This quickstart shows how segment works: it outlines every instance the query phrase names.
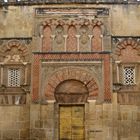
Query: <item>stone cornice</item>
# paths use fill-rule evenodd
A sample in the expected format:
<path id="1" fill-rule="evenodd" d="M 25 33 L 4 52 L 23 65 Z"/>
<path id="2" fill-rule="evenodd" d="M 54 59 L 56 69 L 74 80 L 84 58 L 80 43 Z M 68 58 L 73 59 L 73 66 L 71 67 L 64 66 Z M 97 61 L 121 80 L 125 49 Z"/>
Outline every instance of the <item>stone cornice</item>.
<path id="1" fill-rule="evenodd" d="M 90 7 L 86 8 L 88 7 L 79 6 L 81 7 L 75 7 L 71 6 L 67 7 L 56 7 L 52 6 L 54 7 L 43 7 L 35 8 L 35 16 L 39 17 L 43 16 L 43 17 L 47 15 L 47 18 L 50 14 L 51 16 L 51 17 L 55 15 L 55 16 L 57 15 L 62 16 L 63 14 L 63 18 L 77 17 L 81 17 L 86 16 L 86 17 L 91 16 L 108 16 L 109 14 L 109 8 L 103 8 L 99 7 L 101 8 Z"/>
<path id="2" fill-rule="evenodd" d="M 5 0 L 0 0 L 0 6 L 13 5 L 22 5 L 20 6 L 25 5 L 38 5 L 53 4 L 140 4 L 140 1 L 138 0 L 18 0 L 20 1 L 14 0 L 9 0 L 6 2 L 3 1 Z"/>

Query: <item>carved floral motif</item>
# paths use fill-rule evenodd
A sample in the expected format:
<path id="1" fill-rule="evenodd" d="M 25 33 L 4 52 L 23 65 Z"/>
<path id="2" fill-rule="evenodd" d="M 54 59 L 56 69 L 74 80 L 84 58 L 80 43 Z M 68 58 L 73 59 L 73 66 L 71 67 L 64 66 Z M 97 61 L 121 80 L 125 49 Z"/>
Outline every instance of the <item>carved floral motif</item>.
<path id="1" fill-rule="evenodd" d="M 119 56 L 121 55 L 121 52 L 122 50 L 127 48 L 127 46 L 131 46 L 132 48 L 137 50 L 138 52 L 138 54 L 140 54 L 139 39 L 125 38 L 123 39 L 116 39 L 115 41 L 115 39 L 113 40 L 117 43 L 116 44 L 115 54 Z"/>
<path id="2" fill-rule="evenodd" d="M 82 28 L 81 26 L 80 33 L 81 36 L 80 37 L 80 42 L 84 45 L 88 43 L 89 39 L 88 33 L 88 29 L 87 26 L 83 26 Z"/>
<path id="3" fill-rule="evenodd" d="M 22 62 L 20 63 L 29 61 L 29 53 L 27 48 L 25 44 L 24 44 L 18 40 L 11 40 L 9 41 L 3 44 L 5 45 L 1 46 L 0 53 L 0 61 L 5 62 L 3 63 L 8 63 L 17 62 L 15 63 L 19 62 L 17 63 Z"/>
<path id="4" fill-rule="evenodd" d="M 55 33 L 56 31 L 55 36 L 55 40 L 57 44 L 62 44 L 64 40 L 63 35 L 63 27 L 61 26 L 59 26 L 57 27 Z"/>
<path id="5" fill-rule="evenodd" d="M 86 19 L 82 18 L 81 20 L 81 18 L 65 20 L 66 19 L 58 19 L 60 18 L 56 19 L 52 18 L 54 19 L 48 19 L 42 22 L 41 25 L 44 26 L 50 26 L 54 25 L 52 26 L 56 25 L 54 26 L 62 25 L 60 26 L 65 25 L 72 26 L 72 25 L 76 26 L 77 25 L 92 25 L 94 27 L 95 26 L 99 26 L 103 25 L 102 21 L 101 21 L 97 19 L 93 19 L 89 20 L 91 19 Z"/>

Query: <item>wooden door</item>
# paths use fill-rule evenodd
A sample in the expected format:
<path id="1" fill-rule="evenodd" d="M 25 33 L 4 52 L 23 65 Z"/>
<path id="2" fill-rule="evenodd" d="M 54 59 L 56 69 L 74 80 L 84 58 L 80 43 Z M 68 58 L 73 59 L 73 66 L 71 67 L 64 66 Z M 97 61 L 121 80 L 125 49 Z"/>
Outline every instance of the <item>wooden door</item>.
<path id="1" fill-rule="evenodd" d="M 66 106 L 60 106 L 59 123 L 59 140 L 84 140 L 84 106 L 80 105 L 76 105 L 68 106 L 64 105 Z"/>

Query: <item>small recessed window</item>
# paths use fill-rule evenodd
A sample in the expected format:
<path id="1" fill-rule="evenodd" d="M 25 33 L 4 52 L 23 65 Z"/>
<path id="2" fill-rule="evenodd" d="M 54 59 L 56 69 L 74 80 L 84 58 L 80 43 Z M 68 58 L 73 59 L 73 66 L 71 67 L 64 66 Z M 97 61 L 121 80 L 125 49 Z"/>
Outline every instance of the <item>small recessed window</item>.
<path id="1" fill-rule="evenodd" d="M 8 69 L 8 86 L 13 87 L 19 87 L 20 85 L 20 69 L 10 68 L 12 69 Z"/>
<path id="2" fill-rule="evenodd" d="M 124 85 L 134 85 L 135 83 L 135 67 L 124 67 L 124 71 L 123 69 L 124 75 Z"/>

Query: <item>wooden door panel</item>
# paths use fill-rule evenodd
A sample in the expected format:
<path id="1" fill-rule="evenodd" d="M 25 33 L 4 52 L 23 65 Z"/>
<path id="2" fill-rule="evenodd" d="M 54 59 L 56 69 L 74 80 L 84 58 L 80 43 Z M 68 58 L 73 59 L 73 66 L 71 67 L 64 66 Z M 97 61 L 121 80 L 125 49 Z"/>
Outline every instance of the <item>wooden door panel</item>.
<path id="1" fill-rule="evenodd" d="M 70 118 L 71 116 L 71 107 L 69 106 L 66 107 L 65 105 L 64 107 L 60 107 L 60 118 Z"/>
<path id="2" fill-rule="evenodd" d="M 60 118 L 60 127 L 59 125 L 60 131 L 60 140 L 84 140 L 84 107 L 82 106 L 60 106 L 60 116 L 59 114 Z"/>
<path id="3" fill-rule="evenodd" d="M 68 107 L 64 106 L 62 107 L 60 107 L 60 140 L 71 140 L 71 118 L 70 120 L 71 116 L 71 107 L 67 106 Z"/>
<path id="4" fill-rule="evenodd" d="M 73 117 L 78 118 L 83 118 L 84 114 L 84 107 L 82 106 L 72 106 L 72 117 L 75 118 Z"/>
<path id="5" fill-rule="evenodd" d="M 72 118 L 72 125 L 81 126 L 83 126 L 83 123 L 84 119 L 82 118 Z"/>

